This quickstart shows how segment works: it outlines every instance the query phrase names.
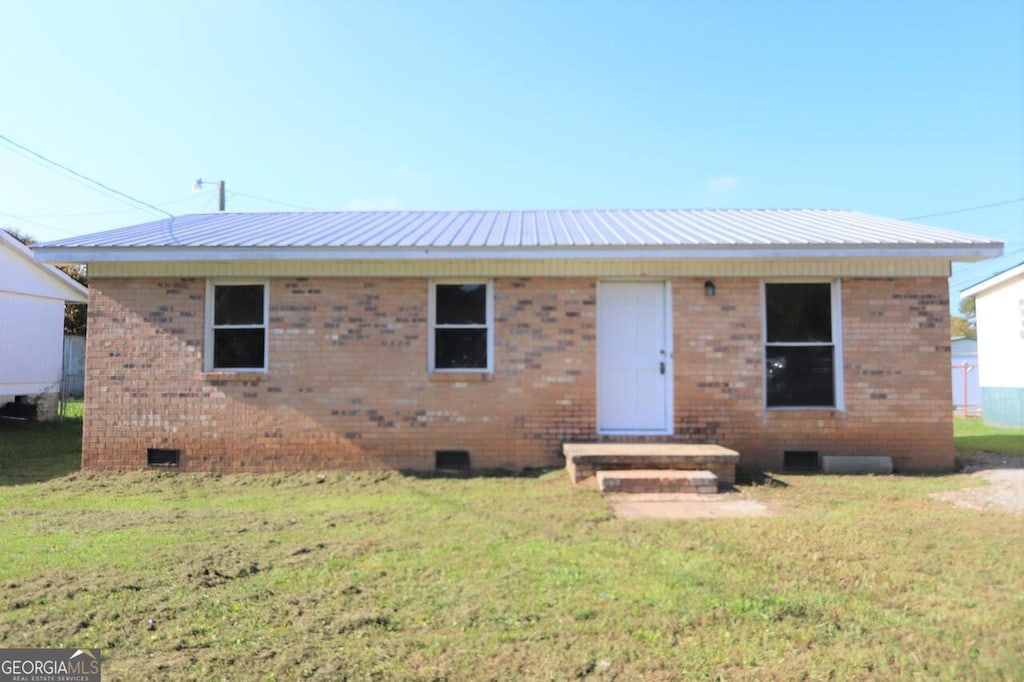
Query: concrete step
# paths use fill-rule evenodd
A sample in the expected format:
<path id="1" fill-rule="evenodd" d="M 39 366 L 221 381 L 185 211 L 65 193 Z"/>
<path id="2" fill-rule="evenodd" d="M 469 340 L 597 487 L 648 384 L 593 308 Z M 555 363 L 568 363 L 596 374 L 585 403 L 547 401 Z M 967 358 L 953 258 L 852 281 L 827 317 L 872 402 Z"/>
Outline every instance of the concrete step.
<path id="1" fill-rule="evenodd" d="M 632 470 L 601 470 L 596 473 L 598 486 L 602 493 L 688 493 L 711 494 L 718 492 L 718 477 L 710 471 L 702 470 L 671 470 L 636 469 Z"/>
<path id="2" fill-rule="evenodd" d="M 725 485 L 733 485 L 735 481 L 735 469 L 739 459 L 739 452 L 714 444 L 690 443 L 624 443 L 564 443 L 563 450 L 568 474 L 573 483 L 578 483 L 600 471 L 621 470 L 709 470 Z"/>

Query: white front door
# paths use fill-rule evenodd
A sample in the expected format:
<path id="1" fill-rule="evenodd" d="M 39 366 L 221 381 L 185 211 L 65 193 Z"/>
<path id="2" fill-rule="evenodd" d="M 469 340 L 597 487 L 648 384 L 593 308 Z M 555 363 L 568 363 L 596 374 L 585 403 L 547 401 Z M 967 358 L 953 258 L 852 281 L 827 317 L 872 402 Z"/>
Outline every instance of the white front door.
<path id="1" fill-rule="evenodd" d="M 671 355 L 666 290 L 665 282 L 601 282 L 598 293 L 597 338 L 598 429 L 601 433 L 646 434 L 671 434 L 670 383 L 672 374 L 670 364 Z"/>

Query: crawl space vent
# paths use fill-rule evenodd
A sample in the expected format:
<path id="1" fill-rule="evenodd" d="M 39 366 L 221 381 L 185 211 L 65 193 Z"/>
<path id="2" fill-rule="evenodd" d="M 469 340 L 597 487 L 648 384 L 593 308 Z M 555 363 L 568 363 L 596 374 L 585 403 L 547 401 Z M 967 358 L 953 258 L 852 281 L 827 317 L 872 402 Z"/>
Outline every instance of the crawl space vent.
<path id="1" fill-rule="evenodd" d="M 470 470 L 470 452 L 463 450 L 439 450 L 435 452 L 435 468 L 439 470 Z"/>
<path id="2" fill-rule="evenodd" d="M 147 448 L 147 465 L 151 467 L 178 467 L 180 460 L 180 449 Z"/>
<path id="3" fill-rule="evenodd" d="M 783 456 L 783 470 L 789 472 L 815 472 L 820 471 L 820 460 L 818 451 L 784 451 Z"/>

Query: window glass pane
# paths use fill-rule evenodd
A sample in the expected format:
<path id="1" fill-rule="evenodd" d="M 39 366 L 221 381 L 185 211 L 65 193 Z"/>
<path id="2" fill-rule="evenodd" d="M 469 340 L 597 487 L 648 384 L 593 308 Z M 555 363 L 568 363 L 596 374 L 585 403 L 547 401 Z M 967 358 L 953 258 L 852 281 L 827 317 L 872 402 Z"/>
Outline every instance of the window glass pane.
<path id="1" fill-rule="evenodd" d="M 815 283 L 813 284 L 766 284 L 766 328 L 768 342 L 832 342 L 830 283 Z"/>
<path id="2" fill-rule="evenodd" d="M 831 407 L 835 405 L 834 392 L 834 370 L 833 347 L 827 346 L 787 347 L 770 346 L 766 347 L 767 403 L 768 407 Z"/>
<path id="3" fill-rule="evenodd" d="M 435 329 L 435 367 L 439 369 L 453 369 L 457 368 L 476 369 L 487 369 L 487 329 Z"/>
<path id="4" fill-rule="evenodd" d="M 214 369 L 244 368 L 251 369 L 264 367 L 264 350 L 265 336 L 264 329 L 220 329 L 214 330 Z"/>
<path id="5" fill-rule="evenodd" d="M 214 293 L 214 325 L 263 325 L 264 302 L 263 298 L 264 290 L 264 285 L 216 285 Z"/>
<path id="6" fill-rule="evenodd" d="M 486 284 L 467 284 L 465 285 L 436 285 L 436 324 L 486 324 Z"/>

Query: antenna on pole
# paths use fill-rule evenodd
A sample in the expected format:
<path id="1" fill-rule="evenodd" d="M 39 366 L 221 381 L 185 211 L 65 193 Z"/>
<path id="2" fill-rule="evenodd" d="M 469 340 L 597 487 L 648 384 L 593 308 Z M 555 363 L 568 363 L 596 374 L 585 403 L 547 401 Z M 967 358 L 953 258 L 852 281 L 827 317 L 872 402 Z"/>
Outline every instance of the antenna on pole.
<path id="1" fill-rule="evenodd" d="M 218 209 L 220 212 L 224 212 L 226 208 L 225 185 L 224 179 L 217 182 L 218 188 Z M 210 184 L 205 182 L 200 178 L 193 183 L 192 189 L 197 192 L 202 191 L 204 184 Z"/>

